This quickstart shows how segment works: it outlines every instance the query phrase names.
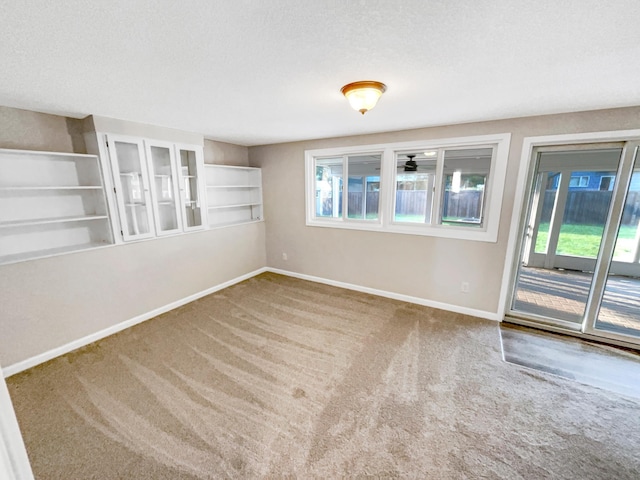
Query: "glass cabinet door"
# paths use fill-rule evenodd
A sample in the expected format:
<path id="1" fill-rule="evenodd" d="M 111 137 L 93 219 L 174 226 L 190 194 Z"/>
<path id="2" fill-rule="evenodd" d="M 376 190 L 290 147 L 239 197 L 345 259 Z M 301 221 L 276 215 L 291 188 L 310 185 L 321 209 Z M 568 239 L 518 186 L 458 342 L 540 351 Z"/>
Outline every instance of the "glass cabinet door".
<path id="1" fill-rule="evenodd" d="M 157 234 L 162 235 L 176 233 L 182 230 L 181 225 L 179 192 L 176 171 L 176 163 L 174 157 L 173 145 L 156 142 L 145 142 L 148 161 L 153 209 Z"/>
<path id="2" fill-rule="evenodd" d="M 141 141 L 134 139 L 108 135 L 107 141 L 114 177 L 116 199 L 121 222 L 123 240 L 132 240 L 155 236 L 151 214 L 151 201 L 144 152 Z"/>
<path id="3" fill-rule="evenodd" d="M 183 229 L 186 231 L 204 228 L 205 221 L 202 206 L 202 195 L 203 189 L 201 185 L 203 181 L 203 168 L 204 164 L 201 149 L 194 147 L 179 145 L 177 147 L 177 158 L 181 208 Z"/>

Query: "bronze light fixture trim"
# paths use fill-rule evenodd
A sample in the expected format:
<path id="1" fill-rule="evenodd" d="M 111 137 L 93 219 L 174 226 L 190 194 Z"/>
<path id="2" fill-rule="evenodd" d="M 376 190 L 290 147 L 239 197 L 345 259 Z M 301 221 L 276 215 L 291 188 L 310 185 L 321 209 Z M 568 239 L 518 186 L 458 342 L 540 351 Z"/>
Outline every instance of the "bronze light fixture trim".
<path id="1" fill-rule="evenodd" d="M 375 107 L 378 100 L 387 88 L 385 84 L 377 81 L 365 80 L 367 81 L 359 81 L 347 84 L 341 88 L 341 93 L 346 97 L 353 108 L 363 114 Z"/>

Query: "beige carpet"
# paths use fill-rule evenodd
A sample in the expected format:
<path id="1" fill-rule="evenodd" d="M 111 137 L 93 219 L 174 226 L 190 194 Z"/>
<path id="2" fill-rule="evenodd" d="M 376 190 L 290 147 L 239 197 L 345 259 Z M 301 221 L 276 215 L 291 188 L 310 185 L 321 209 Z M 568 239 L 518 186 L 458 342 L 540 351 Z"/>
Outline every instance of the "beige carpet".
<path id="1" fill-rule="evenodd" d="M 372 476 L 380 478 L 640 479 L 640 401 L 501 361 L 498 323 L 266 273 L 7 380 L 37 479 L 339 478 Z"/>

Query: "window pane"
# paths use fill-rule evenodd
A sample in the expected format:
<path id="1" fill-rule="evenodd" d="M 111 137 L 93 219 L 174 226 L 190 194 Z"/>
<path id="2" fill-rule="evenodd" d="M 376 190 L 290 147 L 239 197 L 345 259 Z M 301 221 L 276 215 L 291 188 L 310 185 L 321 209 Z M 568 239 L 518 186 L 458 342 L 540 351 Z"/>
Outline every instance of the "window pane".
<path id="1" fill-rule="evenodd" d="M 343 167 L 343 157 L 334 158 L 320 159 L 316 160 L 315 191 L 316 205 L 315 207 L 316 217 L 342 217 L 342 189 Z"/>
<path id="2" fill-rule="evenodd" d="M 640 166 L 637 162 L 636 167 L 632 176 L 628 194 L 626 200 L 621 224 L 615 246 L 614 255 L 613 259 L 616 261 L 636 263 L 640 261 Z"/>
<path id="3" fill-rule="evenodd" d="M 585 188 L 589 186 L 589 176 L 571 176 L 569 186 L 571 188 Z"/>
<path id="4" fill-rule="evenodd" d="M 601 191 L 596 188 L 585 189 L 589 184 L 589 176 L 577 176 L 572 174 L 571 181 L 575 178 L 587 179 L 581 182 L 579 186 L 584 188 L 574 190 L 570 187 L 568 192 L 560 229 L 556 251 L 556 255 L 564 255 L 591 258 L 595 259 L 598 253 L 612 196 L 611 191 Z M 605 175 L 615 179 L 616 172 L 604 172 Z M 595 178 L 600 174 L 592 171 L 591 175 Z M 598 184 L 594 181 L 594 186 Z"/>
<path id="5" fill-rule="evenodd" d="M 379 216 L 380 170 L 381 164 L 381 155 L 361 155 L 348 157 L 348 170 L 347 203 L 348 207 L 347 211 L 349 219 L 372 220 L 378 220 Z"/>
<path id="6" fill-rule="evenodd" d="M 535 249 L 535 253 L 546 254 L 547 252 L 549 227 L 556 199 L 559 183 L 561 176 L 561 172 L 540 172 L 543 176 L 541 193 L 544 197 L 542 201 L 542 209 L 536 237 Z"/>
<path id="7" fill-rule="evenodd" d="M 409 223 L 431 223 L 434 184 L 435 182 L 436 152 L 421 153 L 399 154 L 396 161 L 396 187 L 394 221 Z"/>
<path id="8" fill-rule="evenodd" d="M 485 187 L 489 177 L 493 148 L 477 148 L 475 149 L 447 150 L 444 155 L 442 214 L 441 223 L 447 225 L 481 227 L 483 223 L 484 211 Z"/>

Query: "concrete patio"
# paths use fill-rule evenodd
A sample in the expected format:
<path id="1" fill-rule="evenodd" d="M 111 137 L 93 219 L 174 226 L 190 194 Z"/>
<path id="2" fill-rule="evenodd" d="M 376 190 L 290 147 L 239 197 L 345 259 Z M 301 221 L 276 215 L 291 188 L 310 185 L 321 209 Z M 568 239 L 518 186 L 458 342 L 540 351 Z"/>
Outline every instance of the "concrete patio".
<path id="1" fill-rule="evenodd" d="M 581 324 L 593 273 L 562 270 L 551 270 L 539 268 L 521 267 L 514 304 L 514 310 L 563 320 Z M 601 309 L 596 324 L 597 328 L 609 331 L 640 336 L 640 278 L 613 275 L 609 277 Z"/>

